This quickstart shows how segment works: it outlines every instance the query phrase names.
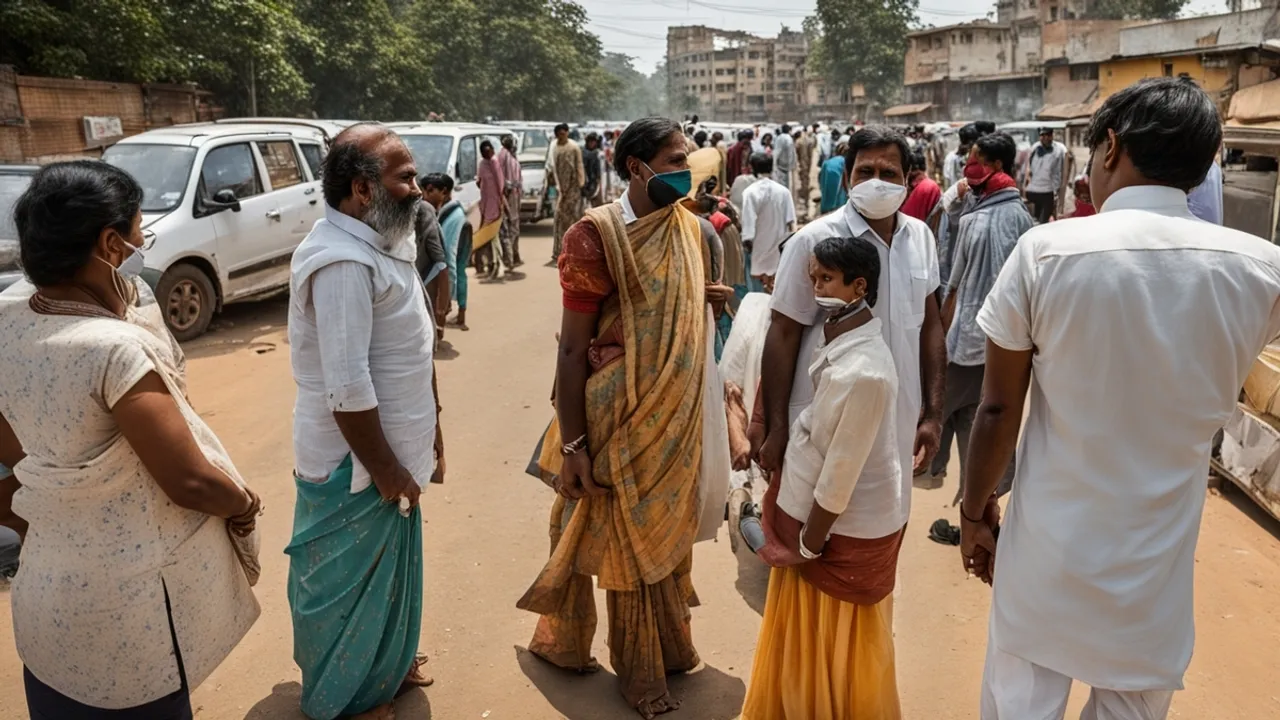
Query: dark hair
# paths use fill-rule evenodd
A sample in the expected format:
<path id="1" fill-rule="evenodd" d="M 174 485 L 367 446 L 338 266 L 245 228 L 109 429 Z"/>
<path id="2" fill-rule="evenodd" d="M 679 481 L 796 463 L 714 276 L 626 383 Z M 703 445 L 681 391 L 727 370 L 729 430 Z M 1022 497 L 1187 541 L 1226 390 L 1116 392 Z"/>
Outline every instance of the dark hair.
<path id="1" fill-rule="evenodd" d="M 1012 174 L 1015 167 L 1018 152 L 1016 143 L 1011 136 L 1002 132 L 997 132 L 979 137 L 975 142 L 979 155 L 989 161 L 1000 161 L 1002 165 L 1002 171 L 1007 174 Z"/>
<path id="2" fill-rule="evenodd" d="M 699 122 L 699 117 L 696 113 L 690 117 L 692 123 L 696 123 L 695 124 Z"/>
<path id="3" fill-rule="evenodd" d="M 737 140 L 742 141 L 752 140 L 754 137 L 754 131 L 747 129 L 742 129 L 737 134 Z"/>
<path id="4" fill-rule="evenodd" d="M 693 138 L 695 143 L 701 147 L 702 144 L 707 141 L 708 136 L 706 132 L 700 130 L 694 134 Z"/>
<path id="5" fill-rule="evenodd" d="M 771 174 L 774 164 L 773 158 L 764 153 L 753 153 L 749 158 L 749 164 L 754 174 L 761 175 Z"/>
<path id="6" fill-rule="evenodd" d="M 454 181 L 447 173 L 431 173 L 423 175 L 419 181 L 419 186 L 424 190 L 431 188 L 443 191 L 452 191 L 454 187 Z"/>
<path id="7" fill-rule="evenodd" d="M 927 169 L 927 162 L 924 153 L 919 150 L 915 150 L 910 153 L 909 171 L 923 171 Z"/>
<path id="8" fill-rule="evenodd" d="M 712 142 L 717 142 L 724 139 L 723 132 L 717 131 L 712 133 L 711 138 Z"/>
<path id="9" fill-rule="evenodd" d="M 789 134 L 791 129 L 789 124 L 783 124 L 780 129 L 781 133 Z"/>
<path id="10" fill-rule="evenodd" d="M 1211 98 L 1190 79 L 1176 78 L 1155 78 L 1141 81 L 1109 97 L 1094 116 L 1087 132 L 1085 144 L 1093 154 L 1108 138 L 1108 129 L 1115 132 L 1119 149 L 1127 153 L 1135 168 L 1147 179 L 1189 192 L 1203 182 L 1221 145 L 1222 131 L 1219 113 Z"/>
<path id="11" fill-rule="evenodd" d="M 851 138 L 845 154 L 846 164 L 846 172 L 851 171 L 855 164 L 858 153 L 865 150 L 890 146 L 897 146 L 904 176 L 909 168 L 911 151 L 909 143 L 901 133 L 887 126 L 881 125 L 868 125 L 854 133 Z"/>
<path id="12" fill-rule="evenodd" d="M 595 141 L 598 145 L 601 139 L 599 135 L 594 132 L 590 132 L 584 139 L 584 143 L 586 142 Z"/>
<path id="13" fill-rule="evenodd" d="M 486 148 L 493 152 L 493 145 L 491 141 L 486 139 L 481 141 L 479 145 L 479 149 L 482 153 Z"/>
<path id="14" fill-rule="evenodd" d="M 654 159 L 660 150 L 673 135 L 682 133 L 679 124 L 667 118 L 657 117 L 648 117 L 630 123 L 615 143 L 614 152 L 614 170 L 624 182 L 629 180 L 631 175 L 626 165 L 627 160 L 632 157 L 646 163 Z"/>
<path id="15" fill-rule="evenodd" d="M 993 121 L 983 120 L 975 121 L 973 124 L 979 136 L 990 134 L 996 132 L 997 128 L 995 123 Z"/>
<path id="16" fill-rule="evenodd" d="M 881 268 L 878 250 L 869 242 L 857 237 L 830 237 L 818 242 L 813 249 L 814 258 L 823 267 L 839 271 L 843 274 L 843 282 L 848 285 L 858 278 L 865 278 L 867 285 L 866 300 L 870 306 L 875 307 L 878 297 L 878 287 Z"/>
<path id="17" fill-rule="evenodd" d="M 561 131 L 569 132 L 571 127 L 566 123 L 560 123 L 555 126 L 553 130 L 553 134 L 557 134 Z"/>
<path id="18" fill-rule="evenodd" d="M 352 182 L 363 179 L 373 182 L 380 182 L 383 165 L 382 160 L 375 154 L 362 150 L 355 134 L 350 134 L 353 129 L 368 125 L 378 126 L 376 123 L 357 123 L 342 131 L 335 139 L 322 164 L 322 192 L 327 205 L 337 209 L 342 201 L 351 195 Z M 392 131 L 383 128 L 384 132 L 389 135 Z"/>
<path id="19" fill-rule="evenodd" d="M 971 145 L 977 138 L 979 134 L 976 125 L 972 122 L 961 127 L 958 132 L 959 140 L 961 147 Z"/>
<path id="20" fill-rule="evenodd" d="M 126 237 L 130 235 L 143 198 L 143 189 L 126 171 L 97 160 L 79 160 L 50 164 L 38 170 L 14 206 L 13 217 L 19 236 L 21 265 L 28 279 L 37 286 L 46 287 L 70 280 L 88 262 L 102 231 L 110 227 Z"/>

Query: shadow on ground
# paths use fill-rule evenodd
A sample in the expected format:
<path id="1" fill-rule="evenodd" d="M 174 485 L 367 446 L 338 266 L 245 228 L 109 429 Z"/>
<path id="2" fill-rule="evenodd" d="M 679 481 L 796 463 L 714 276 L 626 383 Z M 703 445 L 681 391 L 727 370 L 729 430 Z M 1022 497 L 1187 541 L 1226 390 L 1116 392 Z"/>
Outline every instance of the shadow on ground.
<path id="1" fill-rule="evenodd" d="M 288 350 L 278 336 L 266 341 L 265 336 L 276 335 L 287 328 L 288 296 L 283 295 L 265 300 L 231 304 L 215 317 L 208 331 L 200 337 L 183 344 L 183 348 L 189 360 L 216 357 L 240 351 L 247 347 L 261 354 Z"/>
<path id="2" fill-rule="evenodd" d="M 770 568 L 752 552 L 747 547 L 745 542 L 740 542 L 738 550 L 735 554 L 738 565 L 738 576 L 734 586 L 749 607 L 759 615 L 763 615 L 766 601 Z"/>
<path id="3" fill-rule="evenodd" d="M 523 672 L 559 714 L 570 720 L 623 720 L 640 717 L 628 705 L 620 693 L 617 676 L 605 669 L 590 675 L 580 675 L 557 668 L 538 658 L 525 648 L 515 646 L 517 660 Z M 682 701 L 681 709 L 671 717 L 685 717 L 700 720 L 729 720 L 739 716 L 745 695 L 745 685 L 742 680 L 704 663 L 695 672 L 669 678 L 671 695 Z"/>
<path id="4" fill-rule="evenodd" d="M 270 695 L 253 706 L 245 716 L 245 720 L 306 720 L 306 716 L 300 711 L 301 684 L 295 681 L 277 684 Z M 432 714 L 429 699 L 423 690 L 419 689 L 409 692 L 395 701 L 395 710 L 398 717 L 420 720 L 431 720 Z"/>

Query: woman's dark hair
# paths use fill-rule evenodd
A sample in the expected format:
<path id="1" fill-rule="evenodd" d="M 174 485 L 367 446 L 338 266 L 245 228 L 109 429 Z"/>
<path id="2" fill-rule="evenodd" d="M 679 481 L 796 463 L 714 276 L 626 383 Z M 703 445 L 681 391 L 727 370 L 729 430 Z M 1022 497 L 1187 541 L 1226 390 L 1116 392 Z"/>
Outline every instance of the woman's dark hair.
<path id="1" fill-rule="evenodd" d="M 452 191 L 454 188 L 454 181 L 448 174 L 442 173 L 431 173 L 422 176 L 419 181 L 420 188 L 424 190 L 430 188 L 442 191 Z"/>
<path id="2" fill-rule="evenodd" d="M 365 125 L 378 125 L 375 123 L 357 123 L 342 131 L 335 139 L 322 164 L 322 192 L 327 205 L 337 210 L 342 201 L 351 195 L 352 182 L 361 178 L 374 183 L 380 182 L 383 167 L 382 160 L 375 154 L 361 149 L 358 134 L 352 130 Z M 392 131 L 383 127 L 384 135 L 390 135 Z"/>
<path id="3" fill-rule="evenodd" d="M 648 117 L 630 123 L 615 143 L 614 152 L 614 169 L 623 181 L 628 181 L 631 176 L 626 163 L 631 156 L 645 163 L 652 161 L 661 149 L 673 135 L 683 133 L 678 123 L 667 118 L 657 117 Z"/>
<path id="4" fill-rule="evenodd" d="M 112 228 L 126 238 L 130 236 L 143 199 L 143 190 L 134 178 L 121 169 L 97 160 L 78 160 L 49 164 L 38 170 L 14 207 L 14 222 L 19 235 L 21 265 L 28 279 L 37 286 L 48 287 L 72 279 L 90 260 L 92 251 L 104 229 Z"/>
<path id="5" fill-rule="evenodd" d="M 761 175 L 767 175 L 772 173 L 774 165 L 773 158 L 765 153 L 753 153 L 749 158 L 749 164 L 754 174 Z"/>
<path id="6" fill-rule="evenodd" d="M 857 154 L 861 151 L 889 146 L 896 146 L 899 153 L 901 168 L 904 175 L 908 172 L 909 168 L 911 149 L 907 139 L 899 132 L 887 126 L 881 125 L 868 125 L 854 133 L 851 137 L 845 154 L 846 164 L 846 173 L 850 172 L 856 163 Z"/>
<path id="7" fill-rule="evenodd" d="M 881 268 L 878 250 L 869 242 L 857 237 L 831 237 L 820 241 L 815 246 L 813 252 L 815 260 L 823 267 L 841 272 L 843 276 L 843 282 L 848 285 L 858 278 L 865 278 L 867 285 L 867 304 L 874 307 L 878 298 L 878 287 Z"/>
<path id="8" fill-rule="evenodd" d="M 1007 174 L 1012 174 L 1015 167 L 1017 155 L 1017 145 L 1011 136 L 1002 132 L 998 132 L 981 136 L 975 141 L 980 157 L 992 162 L 999 160 L 1002 164 L 1002 171 Z"/>
<path id="9" fill-rule="evenodd" d="M 1222 142 L 1221 119 L 1212 99 L 1189 78 L 1155 78 L 1143 80 L 1109 97 L 1093 117 L 1086 136 L 1086 146 L 1094 153 L 1108 138 L 1108 129 L 1115 132 L 1119 149 L 1127 153 L 1135 168 L 1147 179 L 1186 191 L 1192 190 L 1204 181 Z"/>

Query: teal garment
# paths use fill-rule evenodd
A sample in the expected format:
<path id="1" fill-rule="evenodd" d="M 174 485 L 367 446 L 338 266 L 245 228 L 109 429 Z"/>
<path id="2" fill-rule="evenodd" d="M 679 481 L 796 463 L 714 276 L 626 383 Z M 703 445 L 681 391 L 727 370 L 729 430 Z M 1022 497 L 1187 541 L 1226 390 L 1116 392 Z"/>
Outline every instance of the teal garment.
<path id="1" fill-rule="evenodd" d="M 287 594 L 292 613 L 295 661 L 302 671 L 301 711 L 314 720 L 327 720 L 363 712 L 392 701 L 415 660 L 421 631 L 423 558 L 420 508 L 414 508 L 407 518 L 400 515 L 397 503 L 384 503 L 375 486 L 351 495 L 352 462 L 350 456 L 321 484 L 295 478 L 297 494 L 292 540 L 284 551 L 290 558 Z"/>
<path id="2" fill-rule="evenodd" d="M 842 186 L 842 180 L 845 173 L 845 160 L 843 156 L 837 156 L 829 159 L 821 166 L 818 179 L 821 196 L 820 213 L 825 214 L 843 206 L 848 200 L 847 192 Z"/>
<path id="3" fill-rule="evenodd" d="M 466 223 L 466 215 L 458 201 L 454 200 L 442 207 L 440 213 L 440 221 L 443 239 L 444 251 L 451 288 L 451 298 L 458 303 L 460 308 L 466 309 L 467 287 L 466 269 L 471 252 L 469 236 L 466 241 L 467 246 L 464 250 L 460 245 L 463 227 Z"/>

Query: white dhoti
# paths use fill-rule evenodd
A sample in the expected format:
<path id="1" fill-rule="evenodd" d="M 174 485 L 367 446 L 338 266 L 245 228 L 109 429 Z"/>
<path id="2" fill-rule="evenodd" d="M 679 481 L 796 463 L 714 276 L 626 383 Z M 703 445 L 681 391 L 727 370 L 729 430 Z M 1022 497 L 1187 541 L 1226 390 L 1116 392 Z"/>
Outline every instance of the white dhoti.
<path id="1" fill-rule="evenodd" d="M 989 637 L 981 700 L 981 720 L 1064 720 L 1073 679 L 1049 669 L 999 650 Z M 1168 690 L 1146 691 L 1121 691 L 1092 688 L 1079 720 L 1166 720 L 1174 692 Z"/>

